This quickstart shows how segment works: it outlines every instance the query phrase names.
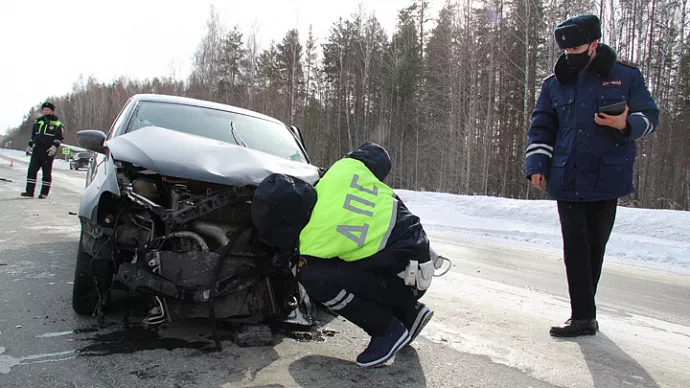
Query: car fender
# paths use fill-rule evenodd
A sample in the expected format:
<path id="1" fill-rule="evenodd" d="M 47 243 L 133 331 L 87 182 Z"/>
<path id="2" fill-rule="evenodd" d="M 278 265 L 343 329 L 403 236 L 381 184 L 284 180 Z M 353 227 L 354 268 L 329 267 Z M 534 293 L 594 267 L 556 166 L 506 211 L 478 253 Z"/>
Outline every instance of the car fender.
<path id="1" fill-rule="evenodd" d="M 79 216 L 93 221 L 97 221 L 98 207 L 102 195 L 106 193 L 110 193 L 115 196 L 120 196 L 119 186 L 117 182 L 116 169 L 112 155 L 106 155 L 98 154 L 89 165 L 87 173 L 85 186 L 80 203 Z"/>

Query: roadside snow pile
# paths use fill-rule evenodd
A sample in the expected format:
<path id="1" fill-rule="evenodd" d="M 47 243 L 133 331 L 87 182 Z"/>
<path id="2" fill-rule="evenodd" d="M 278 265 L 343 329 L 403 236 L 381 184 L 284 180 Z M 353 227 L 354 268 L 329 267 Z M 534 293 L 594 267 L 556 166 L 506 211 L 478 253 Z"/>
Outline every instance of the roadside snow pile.
<path id="1" fill-rule="evenodd" d="M 532 244 L 560 251 L 562 247 L 559 221 L 555 201 L 535 200 L 531 201 L 481 196 L 464 196 L 440 193 L 416 192 L 404 190 L 395 190 L 412 211 L 419 216 L 430 234 L 442 236 L 467 235 L 486 240 L 499 240 Z M 639 209 L 619 207 L 612 235 L 607 248 L 606 261 L 690 275 L 690 212 L 665 210 Z"/>
<path id="2" fill-rule="evenodd" d="M 16 161 L 23 162 L 28 164 L 30 160 L 30 156 L 26 155 L 25 151 L 6 149 L 0 149 L 0 156 L 13 159 Z M 64 170 L 70 170 L 69 163 L 63 159 L 56 158 L 53 163 L 53 169 Z"/>

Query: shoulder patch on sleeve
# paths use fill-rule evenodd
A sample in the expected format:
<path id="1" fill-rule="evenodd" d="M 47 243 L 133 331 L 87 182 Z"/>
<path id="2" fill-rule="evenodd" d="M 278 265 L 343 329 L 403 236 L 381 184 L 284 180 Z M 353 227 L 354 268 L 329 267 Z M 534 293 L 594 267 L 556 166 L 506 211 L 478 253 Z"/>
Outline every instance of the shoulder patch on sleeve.
<path id="1" fill-rule="evenodd" d="M 617 63 L 630 67 L 634 68 L 638 68 L 639 65 L 635 63 L 622 59 L 617 59 Z"/>

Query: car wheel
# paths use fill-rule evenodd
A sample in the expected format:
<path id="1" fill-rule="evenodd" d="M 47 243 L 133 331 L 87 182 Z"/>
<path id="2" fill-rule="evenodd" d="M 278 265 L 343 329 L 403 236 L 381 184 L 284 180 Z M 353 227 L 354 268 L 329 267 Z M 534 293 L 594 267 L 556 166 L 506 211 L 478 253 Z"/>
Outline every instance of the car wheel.
<path id="1" fill-rule="evenodd" d="M 88 253 L 84 250 L 84 234 L 83 231 L 79 242 L 74 279 L 72 305 L 75 312 L 81 315 L 90 315 L 94 313 L 101 297 L 101 295 L 111 288 L 113 275 L 114 271 L 112 261 L 104 258 L 106 257 L 102 252 L 96 260 Z M 106 242 L 100 238 L 96 246 L 98 250 Z M 105 251 L 109 251 L 106 247 Z"/>

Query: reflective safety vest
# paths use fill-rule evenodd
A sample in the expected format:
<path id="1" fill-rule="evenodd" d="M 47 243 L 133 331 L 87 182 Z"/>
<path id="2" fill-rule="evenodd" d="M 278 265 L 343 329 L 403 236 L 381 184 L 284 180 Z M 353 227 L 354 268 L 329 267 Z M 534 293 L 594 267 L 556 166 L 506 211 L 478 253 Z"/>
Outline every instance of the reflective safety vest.
<path id="1" fill-rule="evenodd" d="M 335 163 L 320 180 L 315 187 L 317 194 L 317 201 L 309 221 L 300 234 L 299 243 L 300 254 L 326 259 L 339 258 L 345 261 L 356 261 L 373 255 L 384 248 L 396 222 L 397 210 L 397 202 L 392 189 L 383 183 L 360 161 L 350 158 L 344 158 Z"/>
<path id="2" fill-rule="evenodd" d="M 36 120 L 36 124 L 40 125 L 36 134 L 43 134 L 51 136 L 55 136 L 55 131 L 62 125 L 61 121 L 57 120 Z"/>

